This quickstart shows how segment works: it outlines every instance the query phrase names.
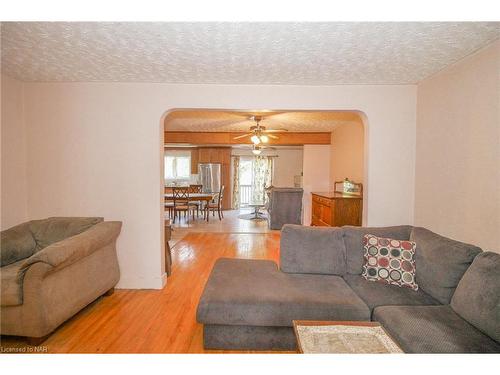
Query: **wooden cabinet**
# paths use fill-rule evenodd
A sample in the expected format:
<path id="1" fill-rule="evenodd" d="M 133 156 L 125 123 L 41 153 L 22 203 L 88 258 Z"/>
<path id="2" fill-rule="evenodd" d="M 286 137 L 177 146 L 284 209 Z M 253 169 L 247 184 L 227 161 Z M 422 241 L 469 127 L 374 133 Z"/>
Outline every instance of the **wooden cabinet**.
<path id="1" fill-rule="evenodd" d="M 199 148 L 198 151 L 198 163 L 211 163 L 211 148 Z"/>
<path id="2" fill-rule="evenodd" d="M 198 149 L 198 156 L 197 163 L 214 163 L 229 164 L 230 162 L 231 149 L 228 147 L 203 147 Z"/>
<path id="3" fill-rule="evenodd" d="M 198 149 L 192 149 L 191 152 L 191 174 L 198 174 L 198 167 L 199 153 Z"/>
<path id="4" fill-rule="evenodd" d="M 334 226 L 334 227 L 346 225 L 361 226 L 362 220 L 362 197 L 358 196 L 339 193 L 326 192 L 324 193 L 312 193 L 312 218 L 311 225 L 316 226 Z"/>
<path id="5" fill-rule="evenodd" d="M 210 155 L 210 162 L 213 163 L 223 163 L 223 153 L 224 149 L 216 148 L 214 149 L 212 149 Z"/>

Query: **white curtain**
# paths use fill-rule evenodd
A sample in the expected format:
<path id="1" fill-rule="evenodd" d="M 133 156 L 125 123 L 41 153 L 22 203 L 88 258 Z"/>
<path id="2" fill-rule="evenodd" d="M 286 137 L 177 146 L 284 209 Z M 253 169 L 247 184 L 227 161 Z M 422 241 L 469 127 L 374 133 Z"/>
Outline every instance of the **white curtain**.
<path id="1" fill-rule="evenodd" d="M 236 209 L 240 208 L 240 190 L 239 186 L 240 182 L 240 156 L 234 156 L 233 159 L 233 180 L 232 201 L 232 209 Z"/>
<path id="2" fill-rule="evenodd" d="M 271 157 L 263 156 L 255 156 L 253 164 L 253 173 L 252 200 L 256 203 L 265 203 L 265 188 L 272 185 L 273 165 L 273 161 Z"/>

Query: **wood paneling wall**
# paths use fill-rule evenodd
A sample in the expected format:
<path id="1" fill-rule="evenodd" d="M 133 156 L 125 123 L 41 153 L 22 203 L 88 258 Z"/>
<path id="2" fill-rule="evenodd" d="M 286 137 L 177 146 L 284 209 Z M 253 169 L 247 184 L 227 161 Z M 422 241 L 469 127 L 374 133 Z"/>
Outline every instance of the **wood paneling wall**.
<path id="1" fill-rule="evenodd" d="M 233 139 L 246 133 L 231 132 L 187 132 L 165 131 L 165 143 L 185 143 L 199 145 L 211 145 L 215 144 L 220 145 L 251 144 L 250 137 L 246 137 L 241 139 Z M 278 139 L 270 139 L 269 144 L 272 145 L 289 145 L 287 146 L 308 144 L 317 145 L 326 145 L 331 144 L 331 132 L 301 133 L 287 132 L 273 134 L 279 137 Z"/>

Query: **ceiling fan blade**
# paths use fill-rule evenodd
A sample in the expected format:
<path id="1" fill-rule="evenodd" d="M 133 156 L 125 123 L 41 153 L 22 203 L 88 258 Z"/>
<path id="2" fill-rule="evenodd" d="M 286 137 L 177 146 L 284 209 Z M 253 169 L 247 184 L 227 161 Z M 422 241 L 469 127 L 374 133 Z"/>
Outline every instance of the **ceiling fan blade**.
<path id="1" fill-rule="evenodd" d="M 232 138 L 235 139 L 241 139 L 249 136 L 253 134 L 254 133 L 249 133 L 242 135 Z"/>
<path id="2" fill-rule="evenodd" d="M 269 133 L 273 133 L 286 132 L 289 130 L 285 129 L 267 129 L 262 132 L 264 132 Z"/>
<path id="3" fill-rule="evenodd" d="M 275 139 L 279 139 L 279 137 L 274 135 L 269 134 L 265 134 L 270 138 Z"/>
<path id="4" fill-rule="evenodd" d="M 276 150 L 276 148 L 271 146 L 258 146 L 262 149 L 271 150 Z"/>

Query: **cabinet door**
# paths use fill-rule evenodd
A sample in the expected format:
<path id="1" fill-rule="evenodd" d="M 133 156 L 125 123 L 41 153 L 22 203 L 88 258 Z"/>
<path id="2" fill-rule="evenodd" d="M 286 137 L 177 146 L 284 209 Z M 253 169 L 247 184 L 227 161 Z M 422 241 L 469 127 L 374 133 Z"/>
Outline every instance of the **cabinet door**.
<path id="1" fill-rule="evenodd" d="M 229 148 L 224 148 L 222 154 L 222 163 L 225 164 L 230 165 L 231 163 L 231 149 Z"/>
<path id="2" fill-rule="evenodd" d="M 210 162 L 211 149 L 209 148 L 199 148 L 199 152 L 198 155 L 199 159 L 198 162 L 201 163 L 210 163 L 211 161 Z"/>
<path id="3" fill-rule="evenodd" d="M 199 153 L 199 150 L 197 149 L 192 149 L 191 152 L 191 174 L 197 174 L 198 172 Z"/>
<path id="4" fill-rule="evenodd" d="M 338 226 L 350 225 L 355 226 L 361 226 L 362 222 L 361 218 L 362 216 L 362 199 L 354 199 L 341 199 L 337 201 L 337 205 L 335 209 L 335 225 Z"/>
<path id="5" fill-rule="evenodd" d="M 329 206 L 323 203 L 323 198 L 313 195 L 312 206 L 312 217 L 311 224 L 315 226 L 330 226 L 330 220 L 331 210 Z"/>
<path id="6" fill-rule="evenodd" d="M 332 211 L 330 206 L 322 205 L 321 208 L 322 208 L 321 213 L 321 221 L 330 226 L 332 225 Z"/>
<path id="7" fill-rule="evenodd" d="M 223 159 L 223 155 L 222 153 L 223 149 L 219 148 L 214 148 L 210 150 L 210 162 L 213 163 L 220 163 L 222 164 Z"/>
<path id="8" fill-rule="evenodd" d="M 321 210 L 321 204 L 320 204 L 314 200 L 313 199 L 312 206 L 312 224 L 315 225 L 320 225 Z"/>

